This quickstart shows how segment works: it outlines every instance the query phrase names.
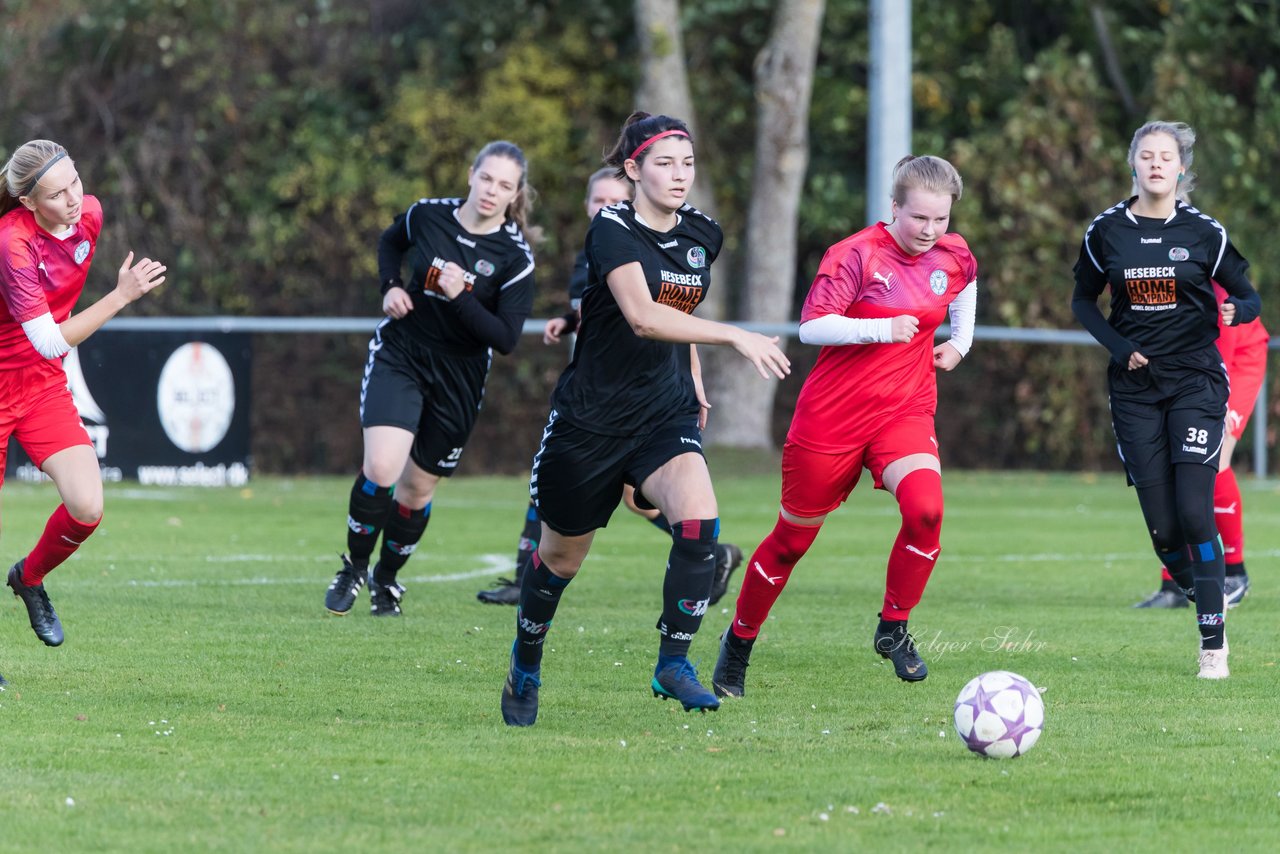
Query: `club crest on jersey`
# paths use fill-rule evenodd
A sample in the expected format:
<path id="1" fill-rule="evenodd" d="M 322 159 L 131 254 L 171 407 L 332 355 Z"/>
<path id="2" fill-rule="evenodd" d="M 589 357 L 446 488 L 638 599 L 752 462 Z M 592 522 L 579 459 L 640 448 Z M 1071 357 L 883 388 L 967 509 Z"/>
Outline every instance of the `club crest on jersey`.
<path id="1" fill-rule="evenodd" d="M 85 239 L 79 244 L 77 246 L 74 253 L 74 259 L 77 264 L 83 263 L 90 251 L 91 245 L 89 240 Z"/>
<path id="2" fill-rule="evenodd" d="M 485 259 L 478 259 L 474 266 L 475 272 L 483 276 L 492 276 L 495 271 L 495 265 L 491 262 Z"/>
<path id="3" fill-rule="evenodd" d="M 930 288 L 936 295 L 941 296 L 947 291 L 948 278 L 946 272 L 940 269 L 936 269 L 930 274 L 929 281 Z"/>
<path id="4" fill-rule="evenodd" d="M 1179 262 L 1188 260 L 1189 256 L 1189 251 L 1183 247 L 1172 247 L 1168 254 L 1171 261 Z"/>
<path id="5" fill-rule="evenodd" d="M 704 248 L 700 246 L 694 246 L 688 250 L 686 257 L 688 264 L 695 269 L 700 269 L 706 266 L 706 252 Z"/>

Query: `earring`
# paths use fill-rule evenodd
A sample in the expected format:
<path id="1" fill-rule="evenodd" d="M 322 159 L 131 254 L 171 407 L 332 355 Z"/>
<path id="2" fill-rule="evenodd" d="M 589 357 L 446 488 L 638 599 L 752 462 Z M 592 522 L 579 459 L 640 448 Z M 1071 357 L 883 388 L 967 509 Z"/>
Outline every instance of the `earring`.
<path id="1" fill-rule="evenodd" d="M 1131 170 L 1131 175 L 1134 177 L 1136 177 L 1136 170 Z"/>
<path id="2" fill-rule="evenodd" d="M 1179 173 L 1177 177 L 1177 181 L 1179 182 L 1183 181 L 1184 177 L 1184 173 Z"/>

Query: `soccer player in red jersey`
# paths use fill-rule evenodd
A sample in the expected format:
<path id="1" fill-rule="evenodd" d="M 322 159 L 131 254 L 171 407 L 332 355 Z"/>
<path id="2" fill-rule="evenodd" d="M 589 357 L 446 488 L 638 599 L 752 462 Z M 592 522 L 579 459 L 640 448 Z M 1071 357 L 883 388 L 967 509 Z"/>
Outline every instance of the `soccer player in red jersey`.
<path id="1" fill-rule="evenodd" d="M 60 144 L 36 139 L 18 147 L 0 173 L 0 291 L 0 473 L 2 484 L 9 440 L 13 435 L 37 466 L 53 480 L 62 500 L 32 550 L 9 569 L 7 583 L 24 602 L 35 634 L 49 647 L 63 643 L 64 632 L 43 585 L 44 576 L 68 558 L 96 528 L 103 513 L 103 493 L 97 456 L 75 408 L 61 359 L 126 306 L 164 281 L 165 266 L 146 257 L 135 264 L 131 251 L 119 270 L 115 289 L 75 316 L 70 313 L 81 294 L 103 222 L 102 208 L 96 197 L 85 194 L 74 162 Z"/>
<path id="2" fill-rule="evenodd" d="M 928 676 L 906 624 L 940 555 L 939 538 L 943 513 L 940 458 L 934 431 L 937 370 L 954 370 L 971 345 L 976 309 L 976 264 L 963 238 L 947 232 L 952 204 L 962 196 L 962 180 L 952 165 L 941 158 L 906 156 L 893 172 L 892 223 L 871 225 L 828 249 L 801 312 L 800 339 L 824 347 L 803 386 L 783 451 L 781 511 L 775 527 L 748 560 L 732 623 L 723 635 L 712 686 L 720 697 L 742 697 L 751 649 L 768 614 L 829 513 L 846 500 L 866 467 L 876 487 L 886 489 L 899 503 L 903 523 L 888 560 L 886 590 L 873 644 L 876 653 L 891 660 L 898 678 L 914 683 Z M 950 340 L 934 347 L 934 333 L 949 309 L 952 332 Z"/>
<path id="3" fill-rule="evenodd" d="M 1228 610 L 1238 605 L 1249 591 L 1250 584 L 1245 565 L 1242 497 L 1231 463 L 1234 450 L 1244 431 L 1254 407 L 1265 373 L 1269 334 L 1260 320 L 1232 326 L 1220 320 L 1217 345 L 1230 382 L 1226 428 L 1218 473 L 1215 479 L 1213 500 L 1215 521 L 1222 539 L 1225 564 L 1224 601 Z M 1189 602 L 1166 568 L 1162 567 L 1160 588 L 1133 607 L 1140 608 L 1188 608 Z M 1227 298 L 1227 292 L 1215 283 L 1214 290 L 1219 305 Z"/>

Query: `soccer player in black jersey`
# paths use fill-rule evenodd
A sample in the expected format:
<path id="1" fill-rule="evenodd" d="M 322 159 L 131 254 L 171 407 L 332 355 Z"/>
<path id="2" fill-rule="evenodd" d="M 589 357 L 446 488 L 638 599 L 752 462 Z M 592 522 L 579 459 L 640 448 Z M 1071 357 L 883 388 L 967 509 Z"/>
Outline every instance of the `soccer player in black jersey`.
<path id="1" fill-rule="evenodd" d="M 665 573 L 658 659 L 651 685 L 655 696 L 678 699 L 686 710 L 719 708 L 719 699 L 699 682 L 686 654 L 706 610 L 714 567 L 719 525 L 717 505 L 701 445 L 707 410 L 694 343 L 728 344 L 753 363 L 763 378 L 787 376 L 790 363 L 772 338 L 692 316 L 710 284 L 710 267 L 723 243 L 719 225 L 686 203 L 695 173 L 692 141 L 685 125 L 677 119 L 638 112 L 629 117 L 606 162 L 636 186 L 635 200 L 603 208 L 592 221 L 586 243 L 589 273 L 574 356 L 553 391 L 551 412 L 533 466 L 530 491 L 542 520 L 542 537 L 523 578 L 509 671 L 500 700 L 505 723 L 524 727 L 536 723 L 543 643 L 564 590 L 582 566 L 597 528 L 604 527 L 619 502 L 624 482 L 637 487 L 637 503 L 657 507 L 671 523 L 673 541 Z"/>
<path id="2" fill-rule="evenodd" d="M 1223 440 L 1230 387 L 1217 345 L 1219 314 L 1226 325 L 1246 324 L 1260 314 L 1260 298 L 1247 277 L 1248 265 L 1217 221 L 1188 204 L 1195 132 L 1183 123 L 1155 121 L 1137 129 L 1128 155 L 1136 195 L 1104 211 L 1088 226 L 1077 264 L 1072 308 L 1078 319 L 1111 354 L 1108 379 L 1113 426 L 1128 479 L 1134 486 L 1158 557 L 1187 597 L 1195 601 L 1200 634 L 1199 677 L 1217 680 L 1229 676 L 1224 616 L 1224 556 L 1214 517 L 1213 492 Z M 1109 284 L 1111 293 L 1109 318 L 1104 319 L 1096 301 Z M 1212 282 L 1217 281 L 1229 295 L 1219 308 Z"/>
<path id="3" fill-rule="evenodd" d="M 541 536 L 541 522 L 534 502 L 530 500 L 518 546 L 514 581 L 499 577 L 495 587 L 477 592 L 477 600 L 491 604 L 517 605 L 519 601 L 521 579 Z M 543 340 L 546 345 L 560 344 L 562 337 L 577 331 L 581 299 L 587 283 L 588 265 L 584 248 L 576 257 L 569 284 L 570 310 L 562 316 L 550 319 L 545 323 Z M 585 206 L 589 221 L 604 207 L 632 200 L 631 186 L 617 176 L 617 170 L 611 166 L 596 170 L 588 179 Z M 723 597 L 734 569 L 742 562 L 742 550 L 733 543 L 718 543 L 717 548 L 716 566 L 708 605 L 714 605 Z M 670 524 L 657 509 L 641 509 L 635 503 L 633 486 L 628 484 L 623 487 L 623 502 L 627 508 L 669 535 L 671 531 Z"/>
<path id="4" fill-rule="evenodd" d="M 479 410 L 494 349 L 506 355 L 514 349 L 532 305 L 535 260 L 525 233 L 530 197 L 525 156 L 517 145 L 499 140 L 481 149 L 469 171 L 467 199 L 421 199 L 395 220 L 379 239 L 378 262 L 386 317 L 373 334 L 361 388 L 360 412 L 364 441 L 363 465 L 351 492 L 347 533 L 349 554 L 326 594 L 325 607 L 339 616 L 350 611 L 367 576 L 373 616 L 398 616 L 404 589 L 395 578 L 426 530 L 438 481 L 455 472 Z M 367 568 L 380 534 L 382 539 L 378 560 L 370 573 Z M 410 268 L 408 281 L 401 279 L 405 260 Z"/>

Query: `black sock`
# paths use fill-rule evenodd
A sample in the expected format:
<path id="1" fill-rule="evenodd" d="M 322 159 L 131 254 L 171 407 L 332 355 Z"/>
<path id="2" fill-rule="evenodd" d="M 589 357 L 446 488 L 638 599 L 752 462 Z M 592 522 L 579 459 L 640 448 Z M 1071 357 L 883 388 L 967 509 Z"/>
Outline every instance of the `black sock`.
<path id="1" fill-rule="evenodd" d="M 880 618 L 877 630 L 877 635 L 885 635 L 894 633 L 900 631 L 905 631 L 908 622 L 904 620 L 887 620 L 878 614 Z"/>
<path id="2" fill-rule="evenodd" d="M 1238 563 L 1229 563 L 1225 565 L 1225 575 L 1228 577 L 1236 577 L 1248 575 L 1247 574 L 1245 563 L 1242 561 Z"/>
<path id="3" fill-rule="evenodd" d="M 719 527 L 719 518 L 715 519 L 681 521 L 672 526 L 672 543 L 663 586 L 663 611 L 657 627 L 662 636 L 659 651 L 661 656 L 687 656 L 693 636 L 698 630 L 707 609 L 715 568 L 715 556 Z"/>
<path id="4" fill-rule="evenodd" d="M 388 585 L 395 583 L 396 575 L 414 552 L 429 522 L 431 509 L 430 503 L 420 510 L 412 509 L 394 501 L 384 532 L 379 560 L 374 569 L 374 578 L 379 584 Z"/>
<path id="5" fill-rule="evenodd" d="M 349 502 L 348 531 L 348 551 L 352 564 L 359 569 L 366 569 L 377 542 L 379 535 L 386 524 L 392 501 L 393 487 L 383 487 L 366 478 L 361 471 L 353 486 Z"/>
<path id="6" fill-rule="evenodd" d="M 528 563 L 538 546 L 541 533 L 541 523 L 534 503 L 530 501 L 526 514 L 524 525 L 518 547 L 515 569 L 515 583 L 520 583 Z"/>
<path id="7" fill-rule="evenodd" d="M 546 633 L 550 628 L 562 594 L 572 579 L 562 578 L 556 575 L 541 560 L 536 550 L 531 557 L 521 585 L 520 599 L 516 616 L 516 657 L 523 670 L 536 670 L 540 665 Z"/>
<path id="8" fill-rule="evenodd" d="M 1195 589 L 1195 582 L 1190 555 L 1186 546 L 1172 552 L 1164 553 L 1157 551 L 1157 555 L 1171 576 L 1177 589 L 1189 598 L 1194 600 L 1196 594 Z"/>
<path id="9" fill-rule="evenodd" d="M 653 525 L 661 530 L 668 535 L 672 535 L 671 526 L 669 522 L 663 514 L 660 511 L 657 516 L 648 520 Z"/>
<path id="10" fill-rule="evenodd" d="M 1208 542 L 1190 545 L 1191 567 L 1194 574 L 1195 600 L 1198 626 L 1201 636 L 1202 649 L 1222 649 L 1225 637 L 1225 627 L 1224 616 L 1225 606 L 1223 589 L 1225 569 L 1220 542 L 1216 539 Z"/>

